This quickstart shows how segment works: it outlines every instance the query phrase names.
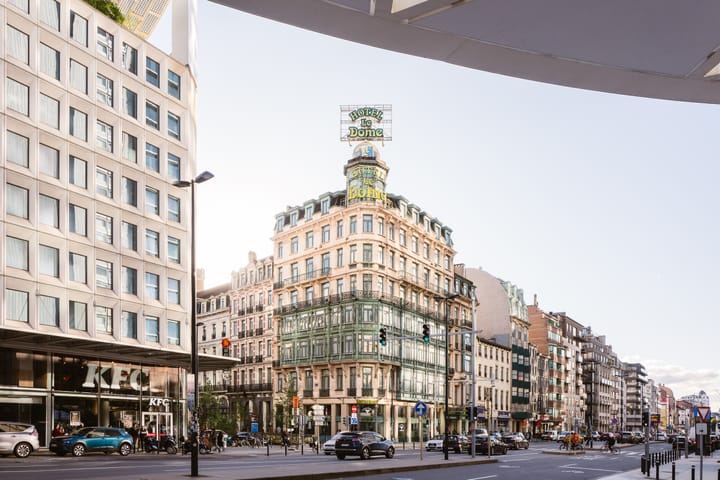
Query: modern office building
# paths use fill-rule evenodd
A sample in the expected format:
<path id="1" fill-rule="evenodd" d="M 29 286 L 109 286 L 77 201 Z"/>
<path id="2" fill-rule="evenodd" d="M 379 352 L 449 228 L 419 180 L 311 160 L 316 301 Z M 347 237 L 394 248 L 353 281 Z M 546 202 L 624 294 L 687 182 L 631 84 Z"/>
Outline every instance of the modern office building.
<path id="1" fill-rule="evenodd" d="M 190 329 L 190 192 L 172 185 L 176 180 L 192 178 L 195 172 L 195 91 L 192 17 L 186 2 L 175 2 L 173 56 L 167 55 L 84 2 L 73 0 L 9 0 L 0 2 L 0 71 L 3 77 L 0 98 L 0 341 L 0 357 L 4 367 L 0 372 L 0 418 L 32 422 L 41 429 L 41 445 L 45 445 L 54 422 L 69 426 L 145 423 L 150 429 L 184 430 L 186 423 L 185 368 L 189 365 Z"/>
<path id="2" fill-rule="evenodd" d="M 586 412 L 585 425 L 592 431 L 616 431 L 619 427 L 622 405 L 617 401 L 620 397 L 618 390 L 618 378 L 622 376 L 622 372 L 617 354 L 612 350 L 612 346 L 606 343 L 606 336 L 594 334 L 591 327 L 587 327 L 582 330 L 582 366 L 583 374 L 582 378 L 586 395 Z"/>
<path id="3" fill-rule="evenodd" d="M 306 416 L 314 405 L 323 413 L 320 423 L 326 433 L 347 429 L 373 430 L 397 439 L 419 439 L 419 423 L 413 407 L 421 400 L 429 409 L 422 419 L 424 432 L 435 433 L 447 428 L 442 420 L 447 412 L 449 430 L 462 429 L 466 375 L 470 370 L 470 336 L 460 333 L 471 328 L 470 300 L 472 292 L 471 283 L 455 272 L 451 229 L 439 220 L 401 196 L 385 193 L 388 167 L 374 143 L 358 143 L 345 166 L 346 188 L 290 207 L 277 215 L 274 242 L 274 312 L 277 343 L 274 390 L 276 397 L 275 426 L 288 429 L 293 412 L 284 407 L 288 397 L 297 397 L 298 411 Z"/>

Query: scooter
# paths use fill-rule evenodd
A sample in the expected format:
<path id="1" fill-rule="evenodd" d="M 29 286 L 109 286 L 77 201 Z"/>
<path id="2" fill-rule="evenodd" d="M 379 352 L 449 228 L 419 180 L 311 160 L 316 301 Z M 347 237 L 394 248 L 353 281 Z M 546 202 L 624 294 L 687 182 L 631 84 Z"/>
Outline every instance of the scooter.
<path id="1" fill-rule="evenodd" d="M 170 454 L 177 454 L 177 449 L 176 442 L 172 436 L 166 436 L 161 439 L 160 443 L 154 438 L 150 438 L 146 440 L 145 445 L 145 449 L 146 453 L 151 453 L 155 452 L 164 451 Z"/>

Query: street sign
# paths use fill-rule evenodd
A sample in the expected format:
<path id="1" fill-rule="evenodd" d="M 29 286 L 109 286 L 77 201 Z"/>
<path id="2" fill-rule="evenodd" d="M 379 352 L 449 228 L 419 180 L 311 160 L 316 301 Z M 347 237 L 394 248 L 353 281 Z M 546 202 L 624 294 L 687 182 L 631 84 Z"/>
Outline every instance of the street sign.
<path id="1" fill-rule="evenodd" d="M 696 434 L 701 435 L 705 435 L 708 433 L 707 428 L 707 424 L 705 423 L 697 423 L 696 426 Z"/>
<path id="2" fill-rule="evenodd" d="M 357 425 L 358 423 L 358 418 L 356 417 L 351 417 L 350 422 L 351 425 Z"/>
<path id="3" fill-rule="evenodd" d="M 706 406 L 700 406 L 696 407 L 696 416 L 700 417 L 703 423 L 704 422 L 708 422 L 710 418 L 710 407 Z"/>
<path id="4" fill-rule="evenodd" d="M 427 406 L 424 402 L 420 401 L 418 401 L 415 405 L 414 410 L 417 416 L 424 416 L 427 412 Z"/>
<path id="5" fill-rule="evenodd" d="M 251 433 L 258 433 L 259 431 L 259 426 L 257 422 L 252 422 L 251 425 Z"/>

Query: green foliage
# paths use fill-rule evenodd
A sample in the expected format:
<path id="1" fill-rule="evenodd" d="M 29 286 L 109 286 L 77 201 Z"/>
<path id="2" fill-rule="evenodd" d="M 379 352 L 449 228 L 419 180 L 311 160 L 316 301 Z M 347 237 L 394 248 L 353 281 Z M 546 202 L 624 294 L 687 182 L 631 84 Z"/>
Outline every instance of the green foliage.
<path id="1" fill-rule="evenodd" d="M 204 389 L 200 395 L 200 412 L 199 421 L 201 430 L 219 429 L 231 435 L 235 434 L 237 430 L 237 415 L 233 412 L 228 412 L 228 407 L 227 398 L 223 398 L 209 389 Z"/>
<path id="2" fill-rule="evenodd" d="M 99 11 L 104 14 L 118 23 L 122 25 L 125 19 L 118 6 L 110 0 L 85 0 L 85 2 L 89 4 Z"/>

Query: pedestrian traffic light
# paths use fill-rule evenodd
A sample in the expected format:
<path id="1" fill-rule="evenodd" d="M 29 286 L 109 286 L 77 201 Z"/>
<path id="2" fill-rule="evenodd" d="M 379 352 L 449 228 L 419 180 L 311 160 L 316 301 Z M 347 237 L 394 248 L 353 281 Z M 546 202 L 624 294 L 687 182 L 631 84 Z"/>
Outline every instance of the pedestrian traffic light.
<path id="1" fill-rule="evenodd" d="M 427 343 L 428 342 L 430 341 L 430 328 L 428 324 L 423 324 L 422 328 L 423 330 L 423 341 Z"/>
<path id="2" fill-rule="evenodd" d="M 221 343 L 222 347 L 222 356 L 229 357 L 230 355 L 230 347 L 231 343 L 229 339 L 227 338 L 223 338 Z"/>
<path id="3" fill-rule="evenodd" d="M 387 345 L 387 333 L 385 328 L 380 328 L 379 333 L 379 341 L 380 345 L 385 346 Z"/>

